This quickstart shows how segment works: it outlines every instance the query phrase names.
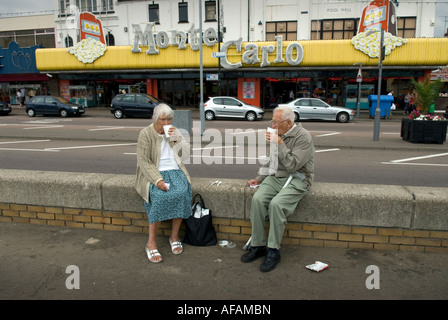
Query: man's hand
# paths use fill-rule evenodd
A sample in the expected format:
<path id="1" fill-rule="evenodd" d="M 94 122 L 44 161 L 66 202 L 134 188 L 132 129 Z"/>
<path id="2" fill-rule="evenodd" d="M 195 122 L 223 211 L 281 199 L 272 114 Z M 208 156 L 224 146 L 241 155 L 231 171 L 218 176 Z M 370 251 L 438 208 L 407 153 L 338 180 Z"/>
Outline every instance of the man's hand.
<path id="1" fill-rule="evenodd" d="M 248 181 L 249 186 L 252 186 L 259 185 L 261 182 L 255 179 L 252 179 Z"/>
<path id="2" fill-rule="evenodd" d="M 272 132 L 266 131 L 266 141 L 274 143 L 278 145 L 284 143 L 283 139 L 274 132 Z"/>

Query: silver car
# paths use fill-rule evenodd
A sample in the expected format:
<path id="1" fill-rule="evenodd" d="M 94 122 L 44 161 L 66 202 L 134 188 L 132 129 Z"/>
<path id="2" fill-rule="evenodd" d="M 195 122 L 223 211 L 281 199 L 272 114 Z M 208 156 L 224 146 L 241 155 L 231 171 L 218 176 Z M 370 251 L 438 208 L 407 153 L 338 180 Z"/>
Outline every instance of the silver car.
<path id="1" fill-rule="evenodd" d="M 355 114 L 354 110 L 342 107 L 332 106 L 319 99 L 315 98 L 299 98 L 285 104 L 281 104 L 278 106 L 288 106 L 294 111 L 295 115 L 295 121 L 315 119 L 316 120 L 325 120 L 342 122 L 342 123 L 353 120 Z"/>
<path id="2" fill-rule="evenodd" d="M 204 103 L 204 111 L 206 120 L 212 120 L 216 118 L 222 117 L 229 118 L 244 118 L 249 121 L 253 121 L 259 119 L 263 119 L 264 112 L 261 108 L 254 106 L 248 104 L 242 101 L 232 97 L 222 96 L 212 97 L 208 101 Z"/>

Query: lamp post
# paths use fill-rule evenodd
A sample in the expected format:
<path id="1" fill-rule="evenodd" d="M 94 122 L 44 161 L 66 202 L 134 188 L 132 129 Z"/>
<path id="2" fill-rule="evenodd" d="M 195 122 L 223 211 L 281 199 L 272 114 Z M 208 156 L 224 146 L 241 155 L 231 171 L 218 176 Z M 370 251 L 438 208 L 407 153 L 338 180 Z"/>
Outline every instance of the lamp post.
<path id="1" fill-rule="evenodd" d="M 352 65 L 359 65 L 358 74 L 357 74 L 358 92 L 357 99 L 356 118 L 359 119 L 360 109 L 361 92 L 362 76 L 362 63 L 355 63 Z"/>
<path id="2" fill-rule="evenodd" d="M 374 121 L 374 130 L 373 141 L 379 141 L 380 123 L 381 112 L 380 107 L 381 88 L 382 72 L 382 62 L 384 58 L 384 50 L 383 46 L 384 38 L 384 29 L 378 30 L 379 29 L 375 29 L 370 32 L 376 32 L 380 31 L 381 33 L 379 55 L 380 53 L 378 67 L 379 67 L 378 86 L 377 105 L 375 110 Z M 368 32 L 367 35 L 369 34 Z"/>
<path id="3" fill-rule="evenodd" d="M 200 106 L 199 110 L 200 114 L 200 121 L 201 127 L 200 131 L 201 135 L 202 136 L 205 129 L 205 119 L 204 110 L 203 89 L 203 61 L 202 40 L 202 1 L 198 1 L 199 3 L 199 34 L 200 54 Z"/>

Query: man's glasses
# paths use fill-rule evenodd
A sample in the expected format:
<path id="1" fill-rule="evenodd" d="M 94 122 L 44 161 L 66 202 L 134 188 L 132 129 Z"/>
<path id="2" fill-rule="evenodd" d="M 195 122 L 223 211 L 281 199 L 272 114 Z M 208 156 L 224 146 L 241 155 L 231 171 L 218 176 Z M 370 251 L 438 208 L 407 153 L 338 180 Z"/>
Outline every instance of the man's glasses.
<path id="1" fill-rule="evenodd" d="M 280 121 L 274 121 L 272 120 L 269 122 L 273 125 L 279 126 L 280 124 L 288 120 L 287 118 L 286 120 Z"/>

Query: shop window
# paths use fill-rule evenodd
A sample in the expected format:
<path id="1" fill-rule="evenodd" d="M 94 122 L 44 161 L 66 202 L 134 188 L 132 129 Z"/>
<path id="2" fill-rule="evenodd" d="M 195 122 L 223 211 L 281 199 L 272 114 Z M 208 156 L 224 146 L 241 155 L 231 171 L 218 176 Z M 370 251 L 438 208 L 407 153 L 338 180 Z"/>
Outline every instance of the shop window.
<path id="1" fill-rule="evenodd" d="M 357 19 L 337 19 L 333 20 L 313 20 L 311 23 L 311 40 L 320 40 L 343 39 L 350 39 L 356 34 L 357 26 Z"/>
<path id="2" fill-rule="evenodd" d="M 15 38 L 14 31 L 6 31 L 4 32 L 0 32 L 0 46 L 4 48 L 9 46 L 10 42 L 14 41 Z"/>
<path id="3" fill-rule="evenodd" d="M 0 46 L 5 47 L 9 46 L 10 42 L 14 41 L 18 43 L 22 47 L 29 47 L 37 45 L 40 45 L 47 48 L 55 48 L 55 44 L 54 29 L 39 29 L 35 30 L 22 30 L 12 31 L 0 32 Z"/>
<path id="4" fill-rule="evenodd" d="M 415 37 L 416 25 L 416 17 L 402 17 L 397 19 L 397 36 L 405 38 L 413 38 Z"/>
<path id="5" fill-rule="evenodd" d="M 89 12 L 96 11 L 96 0 L 76 0 L 75 2 L 76 6 L 80 9 L 81 12 Z"/>
<path id="6" fill-rule="evenodd" d="M 188 3 L 183 1 L 178 3 L 179 19 L 179 23 L 187 23 L 188 21 Z"/>
<path id="7" fill-rule="evenodd" d="M 106 45 L 109 46 L 114 46 L 115 44 L 115 39 L 113 35 L 109 32 L 108 32 L 106 36 Z"/>
<path id="8" fill-rule="evenodd" d="M 113 0 L 75 0 L 74 5 L 78 8 L 80 12 L 105 13 L 112 13 L 114 10 Z M 67 14 L 72 13 L 67 9 L 70 5 L 71 0 L 59 0 L 59 12 L 61 16 Z"/>
<path id="9" fill-rule="evenodd" d="M 273 41 L 275 40 L 275 36 L 279 35 L 283 35 L 283 40 L 297 40 L 297 21 L 278 21 L 276 22 L 266 22 L 266 41 Z"/>
<path id="10" fill-rule="evenodd" d="M 216 21 L 216 2 L 215 0 L 205 1 L 205 15 L 206 21 Z"/>
<path id="11" fill-rule="evenodd" d="M 238 84 L 237 80 L 221 80 L 221 95 L 226 96 L 238 97 L 237 96 L 237 88 Z"/>
<path id="12" fill-rule="evenodd" d="M 73 45 L 73 41 L 72 37 L 68 36 L 66 36 L 65 39 L 65 47 L 72 47 Z"/>
<path id="13" fill-rule="evenodd" d="M 159 13 L 159 5 L 157 4 L 150 4 L 149 6 L 148 4 L 149 16 L 149 22 L 154 22 L 157 24 L 161 23 L 160 22 Z"/>
<path id="14" fill-rule="evenodd" d="M 105 12 L 109 12 L 114 10 L 113 4 L 113 0 L 101 0 L 101 11 Z"/>
<path id="15" fill-rule="evenodd" d="M 67 7 L 71 6 L 70 5 L 70 0 L 60 0 L 59 3 L 60 14 L 65 14 L 66 12 Z"/>

